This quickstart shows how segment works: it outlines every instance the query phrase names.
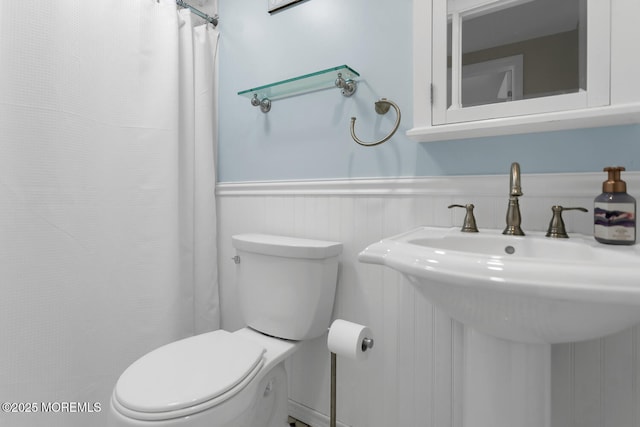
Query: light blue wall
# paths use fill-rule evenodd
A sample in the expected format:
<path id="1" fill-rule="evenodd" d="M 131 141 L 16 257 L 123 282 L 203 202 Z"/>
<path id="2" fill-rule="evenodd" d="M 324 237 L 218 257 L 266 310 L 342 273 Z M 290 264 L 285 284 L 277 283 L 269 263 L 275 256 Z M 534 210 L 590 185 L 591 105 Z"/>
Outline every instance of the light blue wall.
<path id="1" fill-rule="evenodd" d="M 640 170 L 640 125 L 425 143 L 414 143 L 403 134 L 412 127 L 412 0 L 307 0 L 291 8 L 272 15 L 267 14 L 267 0 L 219 0 L 221 40 L 220 49 L 220 113 L 218 171 L 220 182 L 408 176 L 421 176 L 507 173 L 511 161 L 520 161 L 524 173 L 600 171 L 606 165 L 624 165 L 629 170 Z M 352 98 L 344 98 L 336 88 L 275 101 L 271 113 L 263 114 L 246 99 L 237 95 L 238 91 L 335 66 L 347 63 L 361 74 L 358 91 Z M 356 132 L 364 140 L 377 139 L 391 129 L 395 116 L 393 111 L 382 117 L 373 111 L 373 102 L 385 96 L 401 106 L 403 114 L 401 128 L 390 142 L 374 148 L 360 147 L 350 139 L 349 120 L 351 116 L 357 117 Z"/>

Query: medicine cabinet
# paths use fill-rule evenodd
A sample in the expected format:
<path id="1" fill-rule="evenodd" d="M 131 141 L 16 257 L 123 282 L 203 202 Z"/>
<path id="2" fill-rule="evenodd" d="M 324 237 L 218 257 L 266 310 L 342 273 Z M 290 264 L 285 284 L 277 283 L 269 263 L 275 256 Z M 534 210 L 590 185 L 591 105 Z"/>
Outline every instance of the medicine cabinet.
<path id="1" fill-rule="evenodd" d="M 628 14 L 639 14 L 637 0 L 414 0 L 414 128 L 408 131 L 408 135 L 418 141 L 440 140 L 622 124 L 640 122 L 640 84 L 637 78 L 624 70 L 630 67 L 638 73 L 640 65 L 634 40 L 640 40 L 640 32 L 636 23 L 628 18 Z"/>

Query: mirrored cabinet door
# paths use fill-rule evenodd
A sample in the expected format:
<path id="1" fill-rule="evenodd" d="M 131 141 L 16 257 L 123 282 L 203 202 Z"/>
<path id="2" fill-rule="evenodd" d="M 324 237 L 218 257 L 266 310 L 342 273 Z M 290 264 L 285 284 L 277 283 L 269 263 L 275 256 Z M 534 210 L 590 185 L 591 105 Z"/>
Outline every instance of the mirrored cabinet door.
<path id="1" fill-rule="evenodd" d="M 609 105 L 610 66 L 609 62 L 610 38 L 610 0 L 433 0 L 433 37 L 432 41 L 433 91 L 432 125 L 438 125 L 586 108 Z"/>

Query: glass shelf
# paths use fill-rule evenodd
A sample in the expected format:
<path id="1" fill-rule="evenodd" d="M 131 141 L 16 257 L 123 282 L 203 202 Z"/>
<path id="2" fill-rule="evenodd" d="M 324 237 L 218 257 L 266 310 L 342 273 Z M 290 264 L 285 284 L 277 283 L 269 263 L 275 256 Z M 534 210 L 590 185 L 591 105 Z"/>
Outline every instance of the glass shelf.
<path id="1" fill-rule="evenodd" d="M 324 89 L 331 87 L 335 87 L 335 82 L 340 72 L 344 80 L 353 80 L 361 75 L 358 72 L 346 65 L 342 65 L 324 70 L 292 78 L 270 84 L 249 89 L 238 92 L 239 95 L 249 98 L 254 98 L 255 94 L 259 100 L 267 98 L 270 100 L 275 100 L 308 92 Z"/>

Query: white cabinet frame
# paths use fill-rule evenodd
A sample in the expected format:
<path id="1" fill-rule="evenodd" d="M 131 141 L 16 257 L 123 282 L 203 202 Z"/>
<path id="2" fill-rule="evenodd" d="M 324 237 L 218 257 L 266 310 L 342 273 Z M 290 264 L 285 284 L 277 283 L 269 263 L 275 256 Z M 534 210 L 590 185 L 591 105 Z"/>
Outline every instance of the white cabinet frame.
<path id="1" fill-rule="evenodd" d="M 636 43 L 622 37 L 614 38 L 616 31 L 615 25 L 625 25 L 628 14 L 637 13 L 637 0 L 592 0 L 588 0 L 587 43 L 587 90 L 569 94 L 461 108 L 454 103 L 451 108 L 447 108 L 446 43 L 437 42 L 446 40 L 447 22 L 447 0 L 414 0 L 414 64 L 414 127 L 406 133 L 415 141 L 431 141 L 590 127 L 635 123 L 640 123 L 640 82 L 613 80 L 612 76 L 623 76 L 630 75 L 614 71 L 630 66 L 640 66 L 640 61 L 635 53 Z M 620 85 L 627 85 L 629 90 L 623 99 L 616 100 L 612 95 Z M 634 28 L 617 29 L 617 34 L 635 34 L 636 40 L 640 40 L 640 29 Z M 452 99 L 459 99 L 459 89 L 452 89 Z M 626 44 L 630 50 L 621 49 L 620 44 Z M 452 60 L 454 71 L 458 61 Z M 453 33 L 454 49 L 457 39 Z M 459 64 L 455 73 L 461 73 Z"/>

